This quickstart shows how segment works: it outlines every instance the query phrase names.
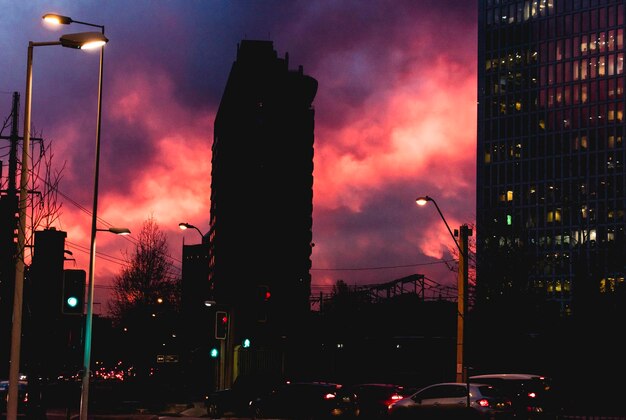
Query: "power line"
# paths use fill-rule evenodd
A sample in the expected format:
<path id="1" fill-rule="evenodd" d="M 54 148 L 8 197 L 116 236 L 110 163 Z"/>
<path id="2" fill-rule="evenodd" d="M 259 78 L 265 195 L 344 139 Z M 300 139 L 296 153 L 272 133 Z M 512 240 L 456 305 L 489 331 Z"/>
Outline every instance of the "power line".
<path id="1" fill-rule="evenodd" d="M 405 268 L 423 266 L 453 262 L 456 260 L 441 260 L 439 261 L 423 263 L 419 263 L 406 265 L 386 266 L 371 267 L 353 268 L 311 268 L 310 271 L 360 271 L 381 270 L 386 269 Z"/>

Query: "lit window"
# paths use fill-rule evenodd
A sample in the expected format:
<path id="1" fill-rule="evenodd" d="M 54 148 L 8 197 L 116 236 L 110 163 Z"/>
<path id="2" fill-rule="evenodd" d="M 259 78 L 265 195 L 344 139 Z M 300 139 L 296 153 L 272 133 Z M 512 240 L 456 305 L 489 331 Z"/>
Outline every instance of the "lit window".
<path id="1" fill-rule="evenodd" d="M 560 222 L 561 220 L 561 214 L 560 210 L 556 209 L 558 210 L 550 211 L 548 212 L 547 217 L 547 222 Z"/>
<path id="2" fill-rule="evenodd" d="M 571 281 L 569 280 L 565 280 L 563 283 L 563 291 L 565 292 L 569 292 L 571 289 Z"/>

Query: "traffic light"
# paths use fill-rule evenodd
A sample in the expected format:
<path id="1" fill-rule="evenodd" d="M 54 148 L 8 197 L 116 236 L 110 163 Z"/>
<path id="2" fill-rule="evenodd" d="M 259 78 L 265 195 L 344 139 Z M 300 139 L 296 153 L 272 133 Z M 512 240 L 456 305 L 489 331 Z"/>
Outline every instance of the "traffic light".
<path id="1" fill-rule="evenodd" d="M 212 347 L 210 350 L 209 354 L 211 358 L 217 358 L 219 355 L 219 351 L 217 347 Z"/>
<path id="2" fill-rule="evenodd" d="M 258 285 L 257 290 L 256 304 L 257 314 L 257 322 L 267 322 L 268 314 L 267 315 L 268 306 L 271 296 L 269 286 L 265 285 Z"/>
<path id="3" fill-rule="evenodd" d="M 221 340 L 226 339 L 228 333 L 229 317 L 228 313 L 225 311 L 216 311 L 215 316 L 215 338 Z"/>
<path id="4" fill-rule="evenodd" d="M 269 289 L 269 286 L 265 285 L 259 285 L 258 288 L 258 293 L 259 293 L 258 297 L 260 302 L 264 303 L 269 301 L 271 297 L 271 293 Z"/>
<path id="5" fill-rule="evenodd" d="M 66 269 L 63 272 L 63 286 L 61 308 L 61 312 L 66 315 L 82 315 L 83 313 L 85 301 L 85 290 L 86 274 L 84 270 Z"/>

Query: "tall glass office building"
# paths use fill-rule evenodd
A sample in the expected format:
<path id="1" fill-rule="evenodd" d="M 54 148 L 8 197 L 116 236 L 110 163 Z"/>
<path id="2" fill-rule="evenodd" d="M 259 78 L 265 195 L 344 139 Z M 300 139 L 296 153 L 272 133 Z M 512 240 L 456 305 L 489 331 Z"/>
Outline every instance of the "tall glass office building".
<path id="1" fill-rule="evenodd" d="M 599 308 L 619 308 L 620 299 L 624 304 L 626 262 L 625 219 L 624 62 L 625 1 L 603 0 L 479 0 L 477 190 L 477 298 L 483 302 L 503 295 L 526 296 L 536 302 L 548 303 L 551 312 L 561 317 L 572 317 Z"/>

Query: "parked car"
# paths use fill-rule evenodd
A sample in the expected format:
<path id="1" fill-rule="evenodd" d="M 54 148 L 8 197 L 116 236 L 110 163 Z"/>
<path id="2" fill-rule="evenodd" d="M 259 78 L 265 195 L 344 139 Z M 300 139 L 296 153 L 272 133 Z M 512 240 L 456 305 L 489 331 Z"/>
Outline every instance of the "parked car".
<path id="1" fill-rule="evenodd" d="M 278 388 L 286 382 L 283 378 L 268 374 L 254 374 L 252 375 L 243 375 L 236 378 L 231 388 L 215 391 L 209 394 L 206 401 L 207 413 L 211 418 L 219 418 L 229 414 L 236 416 L 249 417 L 250 413 L 250 402 L 258 396 L 267 394 Z"/>
<path id="2" fill-rule="evenodd" d="M 412 395 L 394 403 L 389 408 L 389 415 L 395 418 L 461 419 L 478 418 L 496 419 L 513 417 L 512 400 L 504 395 L 495 387 L 487 384 L 469 383 L 469 408 L 468 403 L 468 384 L 448 382 L 432 384 L 422 388 Z"/>
<path id="3" fill-rule="evenodd" d="M 325 382 L 288 382 L 276 390 L 253 400 L 250 405 L 253 418 L 261 418 L 274 417 L 292 419 L 322 419 L 336 417 L 354 417 L 358 415 L 358 407 L 355 394 L 343 389 L 341 384 Z"/>
<path id="4" fill-rule="evenodd" d="M 26 380 L 19 380 L 17 389 L 18 395 L 18 399 L 17 412 L 21 414 L 25 414 L 28 407 L 28 389 L 27 391 L 28 383 Z M 5 413 L 7 409 L 7 405 L 9 389 L 9 380 L 2 380 L 0 383 L 0 414 Z"/>
<path id="5" fill-rule="evenodd" d="M 533 419 L 536 418 L 556 418 L 560 411 L 556 392 L 553 387 L 551 378 L 545 376 L 534 374 L 502 373 L 497 374 L 489 374 L 475 375 L 470 377 L 470 381 L 484 383 L 493 385 L 499 388 L 502 392 L 511 397 L 517 417 Z"/>
<path id="6" fill-rule="evenodd" d="M 366 383 L 362 384 L 351 385 L 347 390 L 356 395 L 358 404 L 359 413 L 359 417 L 378 418 L 387 416 L 389 406 L 395 402 L 414 393 L 414 389 L 410 389 L 398 384 L 378 383 Z"/>

